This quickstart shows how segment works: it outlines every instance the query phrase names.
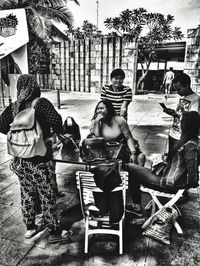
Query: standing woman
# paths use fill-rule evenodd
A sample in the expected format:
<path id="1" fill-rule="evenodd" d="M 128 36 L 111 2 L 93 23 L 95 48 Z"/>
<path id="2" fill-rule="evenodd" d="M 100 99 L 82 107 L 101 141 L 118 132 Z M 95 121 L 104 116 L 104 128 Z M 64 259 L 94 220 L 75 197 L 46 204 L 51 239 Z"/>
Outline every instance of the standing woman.
<path id="1" fill-rule="evenodd" d="M 35 77 L 28 74 L 24 74 L 19 77 L 17 83 L 17 100 L 9 105 L 3 112 L 0 117 L 0 133 L 7 134 L 15 116 L 21 111 L 31 106 L 33 100 L 39 98 L 36 103 L 35 108 L 35 113 L 38 121 L 42 129 L 44 139 L 47 149 L 45 156 L 37 156 L 26 159 L 15 157 L 14 158 L 11 164 L 11 168 L 18 177 L 19 178 L 21 194 L 21 204 L 23 220 L 27 228 L 27 231 L 25 235 L 26 238 L 30 238 L 39 232 L 40 229 L 35 225 L 35 206 L 37 195 L 38 193 L 41 203 L 42 211 L 45 222 L 49 230 L 49 242 L 54 243 L 70 239 L 68 232 L 63 235 L 59 225 L 56 210 L 56 202 L 51 181 L 53 172 L 52 155 L 52 142 L 48 140 L 51 135 L 49 130 L 53 129 L 57 133 L 62 133 L 62 119 L 53 106 L 50 101 L 45 98 L 40 98 L 40 88 Z"/>

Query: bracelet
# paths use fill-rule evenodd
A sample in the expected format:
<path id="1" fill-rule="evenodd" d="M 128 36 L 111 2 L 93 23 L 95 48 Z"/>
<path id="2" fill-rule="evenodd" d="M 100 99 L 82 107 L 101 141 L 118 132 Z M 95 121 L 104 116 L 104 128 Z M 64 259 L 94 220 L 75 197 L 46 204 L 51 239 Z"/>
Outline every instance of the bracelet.
<path id="1" fill-rule="evenodd" d="M 131 155 L 136 155 L 136 151 L 131 151 Z"/>

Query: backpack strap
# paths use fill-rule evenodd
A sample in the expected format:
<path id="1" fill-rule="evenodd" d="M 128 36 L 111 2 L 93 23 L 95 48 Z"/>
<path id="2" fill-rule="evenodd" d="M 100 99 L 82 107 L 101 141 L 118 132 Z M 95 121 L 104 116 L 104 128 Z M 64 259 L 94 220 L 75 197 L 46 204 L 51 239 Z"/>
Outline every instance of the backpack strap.
<path id="1" fill-rule="evenodd" d="M 31 108 L 34 108 L 35 109 L 37 103 L 40 98 L 38 97 L 34 99 L 31 104 Z"/>

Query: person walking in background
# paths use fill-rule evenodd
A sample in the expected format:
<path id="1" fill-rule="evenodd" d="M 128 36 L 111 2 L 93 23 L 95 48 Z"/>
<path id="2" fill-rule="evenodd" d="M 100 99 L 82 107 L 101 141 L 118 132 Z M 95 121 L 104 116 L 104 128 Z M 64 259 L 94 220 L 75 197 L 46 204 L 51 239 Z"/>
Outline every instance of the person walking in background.
<path id="1" fill-rule="evenodd" d="M 118 68 L 112 71 L 110 75 L 111 83 L 110 85 L 106 85 L 102 87 L 101 92 L 101 99 L 103 100 L 107 100 L 111 101 L 115 110 L 116 114 L 123 117 L 127 120 L 127 116 L 128 106 L 132 100 L 132 92 L 130 87 L 123 85 L 123 84 L 125 77 L 125 73 L 122 69 Z"/>
<path id="2" fill-rule="evenodd" d="M 173 69 L 171 66 L 167 72 L 166 72 L 164 76 L 163 83 L 165 91 L 165 97 L 167 101 L 168 96 L 169 96 L 172 84 L 173 78 L 174 80 L 174 74 Z"/>
<path id="3" fill-rule="evenodd" d="M 23 220 L 27 228 L 25 235 L 26 238 L 30 238 L 36 234 L 41 230 L 35 223 L 36 210 L 35 206 L 38 194 L 40 199 L 44 221 L 49 230 L 49 242 L 53 243 L 70 240 L 69 232 L 63 232 L 60 227 L 58 220 L 56 209 L 56 201 L 52 183 L 52 176 L 54 173 L 54 169 L 52 161 L 53 152 L 52 151 L 52 141 L 50 140 L 51 134 L 51 128 L 57 133 L 62 133 L 62 119 L 49 100 L 45 98 L 40 98 L 40 88 L 35 77 L 28 74 L 24 74 L 19 77 L 17 83 L 17 100 L 9 105 L 3 112 L 0 117 L 0 132 L 6 134 L 9 132 L 11 123 L 12 123 L 16 115 L 26 108 L 31 107 L 34 100 L 38 98 L 38 99 L 34 107 L 37 120 L 41 127 L 43 133 L 43 137 L 47 150 L 45 156 L 36 156 L 29 158 L 24 158 L 14 157 L 11 164 L 11 169 L 18 177 L 20 185 L 21 195 L 21 205 Z"/>

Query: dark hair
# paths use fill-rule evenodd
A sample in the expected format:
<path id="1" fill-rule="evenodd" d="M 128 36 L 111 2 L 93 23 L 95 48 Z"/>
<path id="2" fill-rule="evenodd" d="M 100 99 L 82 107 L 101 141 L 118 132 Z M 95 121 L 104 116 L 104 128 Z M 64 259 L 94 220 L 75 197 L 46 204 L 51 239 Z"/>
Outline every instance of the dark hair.
<path id="1" fill-rule="evenodd" d="M 120 76 L 124 79 L 125 79 L 125 73 L 122 69 L 118 68 L 116 69 L 115 69 L 111 72 L 110 77 L 111 80 L 113 77 Z"/>
<path id="2" fill-rule="evenodd" d="M 184 86 L 189 85 L 190 87 L 191 81 L 190 77 L 186 74 L 185 73 L 181 73 L 177 75 L 176 75 L 174 79 L 173 80 L 173 84 L 179 82 L 180 82 L 180 84 Z"/>
<path id="3" fill-rule="evenodd" d="M 63 134 L 71 134 L 73 139 L 78 140 L 82 139 L 81 138 L 79 125 L 75 122 L 74 118 L 70 116 L 68 116 L 65 120 L 63 124 Z M 72 125 L 69 125 L 69 119 L 71 119 L 72 123 Z"/>
<path id="4" fill-rule="evenodd" d="M 169 70 L 172 71 L 173 69 L 173 67 L 170 67 Z"/>
<path id="5" fill-rule="evenodd" d="M 191 139 L 198 138 L 200 126 L 200 116 L 198 112 L 194 111 L 189 111 L 191 112 L 185 112 L 182 117 L 181 122 L 181 129 L 182 131 L 180 140 L 177 143 L 168 154 L 169 156 L 173 156 L 174 152 L 175 152 L 182 146 Z"/>
<path id="6" fill-rule="evenodd" d="M 116 116 L 116 113 L 111 101 L 107 100 L 102 100 L 99 102 L 98 103 L 95 108 L 94 115 L 92 119 L 95 119 L 96 118 L 97 110 L 98 107 L 100 103 L 102 103 L 106 106 L 107 110 L 107 114 L 108 112 L 106 119 L 106 121 L 109 125 L 111 121 L 114 116 Z"/>

